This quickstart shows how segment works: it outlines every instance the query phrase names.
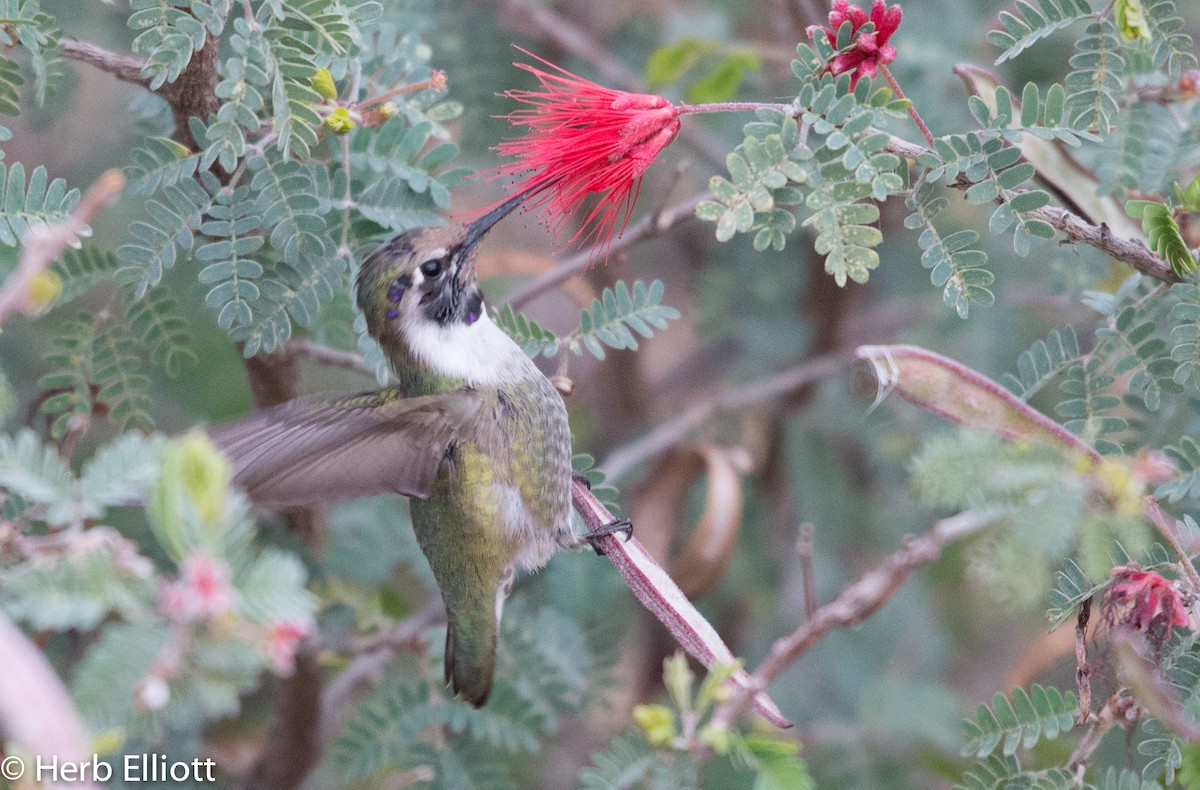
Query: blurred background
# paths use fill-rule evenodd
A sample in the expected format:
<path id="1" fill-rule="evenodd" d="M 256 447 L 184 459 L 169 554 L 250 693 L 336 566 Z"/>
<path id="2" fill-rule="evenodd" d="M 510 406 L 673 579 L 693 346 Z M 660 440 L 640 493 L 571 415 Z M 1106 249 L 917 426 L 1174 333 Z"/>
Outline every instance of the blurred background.
<path id="1" fill-rule="evenodd" d="M 754 252 L 749 234 L 718 244 L 711 224 L 686 216 L 549 289 L 537 279 L 577 252 L 552 236 L 536 213 L 515 214 L 489 235 L 478 263 L 490 304 L 514 304 L 553 332 L 568 333 L 592 299 L 619 280 L 663 280 L 665 297 L 683 316 L 633 351 L 609 351 L 603 360 L 564 353 L 538 363 L 575 383 L 568 402 L 576 452 L 594 456 L 640 538 L 674 573 L 749 669 L 759 665 L 773 641 L 804 621 L 806 584 L 822 603 L 945 514 L 918 504 L 909 487 L 909 464 L 928 437 L 953 431 L 949 424 L 894 397 L 875 405 L 875 379 L 850 356 L 860 344 L 913 343 L 940 352 L 994 378 L 1015 369 L 1019 353 L 1054 328 L 1072 324 L 1086 347 L 1096 314 L 1079 298 L 1082 288 L 1112 288 L 1128 273 L 1091 248 L 1043 241 L 1021 259 L 1006 236 L 980 235 L 996 272 L 995 303 L 960 318 L 931 283 L 901 197 L 881 204 L 881 264 L 866 284 L 835 285 L 803 229 L 781 251 Z M 769 690 L 790 720 L 816 787 L 947 788 L 959 774 L 960 720 L 993 694 L 1037 682 L 1072 688 L 1074 668 L 1070 628 L 1048 635 L 1043 600 L 1018 600 L 969 573 L 971 542 L 917 573 L 877 614 L 850 630 L 835 631 L 799 659 Z M 796 93 L 790 62 L 809 25 L 823 23 L 828 10 L 820 0 L 615 0 L 611 2 L 502 0 L 495 2 L 412 2 L 401 20 L 429 46 L 430 65 L 447 73 L 448 97 L 465 108 L 447 127 L 462 150 L 457 163 L 478 172 L 499 164 L 490 148 L 513 134 L 503 117 L 515 106 L 499 94 L 532 83 L 512 62 L 527 59 L 514 45 L 607 86 L 697 102 L 716 90 L 738 100 L 790 101 Z M 546 606 L 576 624 L 586 643 L 590 704 L 565 717 L 534 759 L 509 761 L 521 786 L 571 787 L 591 754 L 628 726 L 633 705 L 662 698 L 662 660 L 675 651 L 669 636 L 636 604 L 609 563 L 586 552 L 557 556 L 543 572 L 517 580 L 510 622 Z M 130 150 L 160 118 L 141 89 L 70 61 L 65 79 L 43 108 L 30 107 L 12 121 L 4 158 L 86 187 L 105 169 L 126 167 Z M 402 500 L 384 498 L 331 508 L 322 559 L 322 635 L 363 626 L 362 603 L 337 584 L 381 590 L 373 617 L 400 620 L 420 608 L 429 582 L 411 539 Z M 1011 3 L 920 0 L 904 3 L 893 73 L 936 135 L 972 128 L 966 88 L 952 70 L 962 62 L 991 68 L 997 51 L 984 37 Z M 190 260 L 166 272 L 195 354 L 173 376 L 152 368 L 151 413 L 166 434 L 246 413 L 254 406 L 242 354 L 214 320 Z M 734 113 L 687 117 L 683 134 L 647 172 L 631 223 L 702 196 L 751 117 Z M 49 427 L 37 413 L 48 338 L 80 311 L 103 311 L 111 303 L 101 291 L 38 319 L 10 321 L 0 339 L 0 356 L 12 389 L 9 426 Z M 129 52 L 128 5 L 90 0 L 41 0 L 70 37 Z M 1036 44 L 1025 56 L 993 69 L 1005 86 L 1062 81 L 1075 31 L 1064 31 Z M 266 736 L 243 716 L 209 726 L 205 746 L 232 766 Z M 349 392 L 373 386 L 369 377 L 302 359 L 303 392 Z M 123 199 L 94 222 L 93 244 L 110 250 L 123 243 L 140 201 Z M 487 205 L 504 195 L 504 180 L 468 180 L 453 191 L 453 215 Z M 343 311 L 298 334 L 354 351 L 353 315 Z M 990 210 L 951 197 L 945 226 L 983 228 Z M 741 778 L 714 764 L 704 776 L 705 787 L 737 787 Z M 763 395 L 755 386 L 796 370 L 805 382 Z M 655 85 L 655 56 L 689 64 Z M 1178 6 L 1193 37 L 1199 32 L 1200 7 L 1186 1 Z M 117 434 L 110 426 L 89 431 L 81 455 Z M 894 118 L 887 132 L 920 141 L 908 118 Z M 325 765 L 314 786 L 342 786 L 336 769 Z M 1126 744 L 1114 734 L 1104 746 L 1120 765 Z M 1039 746 L 1064 759 L 1073 745 L 1060 740 Z M 138 516 L 130 512 L 111 519 L 136 535 Z M 266 690 L 248 698 L 246 710 L 267 709 Z M 1177 163 L 1181 172 L 1200 158 L 1193 149 Z M 337 608 L 341 594 L 358 608 L 356 615 Z M 280 528 L 270 539 L 300 549 Z M 1104 158 L 1100 145 L 1083 157 Z"/>

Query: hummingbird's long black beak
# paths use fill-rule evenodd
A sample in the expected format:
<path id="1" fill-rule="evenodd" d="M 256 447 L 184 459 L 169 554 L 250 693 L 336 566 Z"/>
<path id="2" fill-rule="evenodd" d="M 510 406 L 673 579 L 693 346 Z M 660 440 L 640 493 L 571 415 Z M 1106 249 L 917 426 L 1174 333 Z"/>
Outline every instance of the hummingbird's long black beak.
<path id="1" fill-rule="evenodd" d="M 478 244 L 485 234 L 496 224 L 522 203 L 529 195 L 525 192 L 518 192 L 483 215 L 468 224 L 463 247 L 470 249 Z"/>

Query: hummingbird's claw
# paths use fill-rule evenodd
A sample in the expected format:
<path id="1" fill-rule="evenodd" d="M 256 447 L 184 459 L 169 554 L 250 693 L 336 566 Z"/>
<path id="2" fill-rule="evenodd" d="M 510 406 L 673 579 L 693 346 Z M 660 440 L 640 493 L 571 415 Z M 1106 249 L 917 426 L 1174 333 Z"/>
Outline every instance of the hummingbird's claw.
<path id="1" fill-rule="evenodd" d="M 627 535 L 625 541 L 632 537 L 633 529 L 632 523 L 626 519 L 617 519 L 607 524 L 590 531 L 583 535 L 583 540 L 589 543 L 597 555 L 603 556 L 607 553 L 600 547 L 600 539 L 607 536 L 623 532 Z"/>
<path id="2" fill-rule="evenodd" d="M 573 470 L 572 473 L 572 480 L 582 483 L 590 492 L 592 486 L 586 475 L 581 472 Z"/>

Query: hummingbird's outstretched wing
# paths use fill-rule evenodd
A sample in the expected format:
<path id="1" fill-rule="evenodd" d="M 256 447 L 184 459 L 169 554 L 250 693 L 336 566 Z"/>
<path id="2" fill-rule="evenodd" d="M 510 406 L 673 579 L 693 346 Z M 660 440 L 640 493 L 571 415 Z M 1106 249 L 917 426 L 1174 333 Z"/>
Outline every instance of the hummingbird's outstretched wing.
<path id="1" fill-rule="evenodd" d="M 425 498 L 450 447 L 479 417 L 483 401 L 474 390 L 462 389 L 443 394 L 406 398 L 392 388 L 335 399 L 300 399 L 255 413 L 234 422 L 212 427 L 209 432 L 216 445 L 230 457 L 234 467 L 234 481 L 245 489 L 255 503 L 280 507 L 310 505 L 384 493 L 396 493 Z"/>

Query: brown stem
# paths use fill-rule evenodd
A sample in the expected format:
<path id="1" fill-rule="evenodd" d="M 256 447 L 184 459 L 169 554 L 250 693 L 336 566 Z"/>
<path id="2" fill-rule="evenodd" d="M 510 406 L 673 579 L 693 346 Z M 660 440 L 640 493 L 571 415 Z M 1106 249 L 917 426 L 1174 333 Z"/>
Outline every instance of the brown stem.
<path id="1" fill-rule="evenodd" d="M 1121 722 L 1122 717 L 1118 709 L 1120 698 L 1113 695 L 1095 716 L 1079 741 L 1068 763 L 1070 769 L 1077 782 L 1076 786 L 1080 786 L 1087 767 L 1088 760 L 1109 730 Z"/>
<path id="2" fill-rule="evenodd" d="M 676 417 L 661 424 L 637 440 L 614 451 L 600 465 L 613 480 L 619 479 L 639 463 L 656 457 L 675 445 L 695 429 L 709 420 L 715 413 L 732 410 L 774 399 L 836 372 L 848 363 L 848 356 L 843 353 L 835 353 L 810 359 L 792 369 L 749 385 L 723 391 L 683 412 Z"/>
<path id="3" fill-rule="evenodd" d="M 1143 498 L 1143 512 L 1147 519 L 1151 522 L 1180 558 L 1183 573 L 1187 580 L 1193 594 L 1200 594 L 1200 574 L 1193 564 L 1187 552 L 1180 543 L 1173 524 L 1163 512 L 1156 498 L 1151 495 Z"/>
<path id="4" fill-rule="evenodd" d="M 321 690 L 324 679 L 314 648 L 306 648 L 295 655 L 295 670 L 291 677 L 276 680 L 274 722 L 263 759 L 257 772 L 255 786 L 267 788 L 297 788 L 322 755 L 318 738 L 320 719 Z"/>
<path id="5" fill-rule="evenodd" d="M 63 56 L 85 63 L 110 74 L 119 79 L 148 89 L 151 81 L 141 76 L 145 62 L 137 58 L 109 51 L 90 43 L 63 38 Z"/>
<path id="6" fill-rule="evenodd" d="M 1077 620 L 1075 634 L 1076 676 L 1080 705 L 1080 714 L 1078 718 L 1078 724 L 1085 724 L 1091 716 L 1091 678 L 1092 670 L 1087 658 L 1087 632 L 1091 609 L 1090 597 L 1081 604 Z"/>
<path id="7" fill-rule="evenodd" d="M 804 597 L 805 616 L 810 619 L 816 614 L 819 606 L 816 589 L 813 558 L 814 554 L 814 538 L 815 528 L 813 524 L 807 522 L 800 525 L 796 549 L 801 574 Z"/>
<path id="8" fill-rule="evenodd" d="M 1104 224 L 1094 225 L 1068 210 L 1057 206 L 1045 206 L 1025 214 L 1029 217 L 1045 222 L 1066 235 L 1065 242 L 1088 244 L 1125 263 L 1138 272 L 1167 283 L 1182 282 L 1180 278 L 1165 261 L 1139 242 L 1124 239 L 1117 236 Z M 884 149 L 912 161 L 927 149 L 892 135 Z M 970 186 L 973 182 L 960 177 L 960 186 Z M 1012 190 L 1007 194 L 1014 196 L 1021 194 L 1020 190 Z"/>
<path id="9" fill-rule="evenodd" d="M 658 236 L 674 226 L 693 217 L 696 205 L 712 196 L 709 192 L 704 192 L 692 196 L 659 211 L 644 216 L 624 230 L 616 239 L 583 251 L 563 261 L 552 270 L 538 277 L 513 295 L 508 301 L 514 309 L 519 309 L 529 302 L 583 271 L 598 260 L 601 253 L 606 251 L 610 255 L 644 240 Z"/>
<path id="10" fill-rule="evenodd" d="M 429 79 L 415 83 L 397 87 L 375 96 L 369 97 L 353 105 L 355 109 L 362 110 L 384 103 L 397 96 L 425 89 L 439 89 L 446 86 L 446 76 L 444 72 L 435 70 Z"/>
<path id="11" fill-rule="evenodd" d="M 936 560 L 945 546 L 978 532 L 998 519 L 1003 513 L 998 509 L 982 509 L 965 512 L 938 522 L 927 532 L 919 537 L 908 539 L 901 548 L 855 582 L 842 590 L 834 600 L 818 609 L 810 618 L 792 633 L 775 641 L 767 657 L 753 673 L 752 682 L 714 712 L 713 726 L 728 728 L 739 713 L 745 709 L 753 693 L 763 690 L 800 656 L 818 643 L 832 630 L 856 625 L 871 616 L 899 590 L 914 570 Z"/>
<path id="12" fill-rule="evenodd" d="M 357 353 L 334 348 L 321 344 L 306 338 L 292 338 L 286 343 L 285 350 L 286 354 L 309 359 L 323 366 L 345 369 L 375 379 L 375 371 L 365 364 L 361 355 Z"/>

